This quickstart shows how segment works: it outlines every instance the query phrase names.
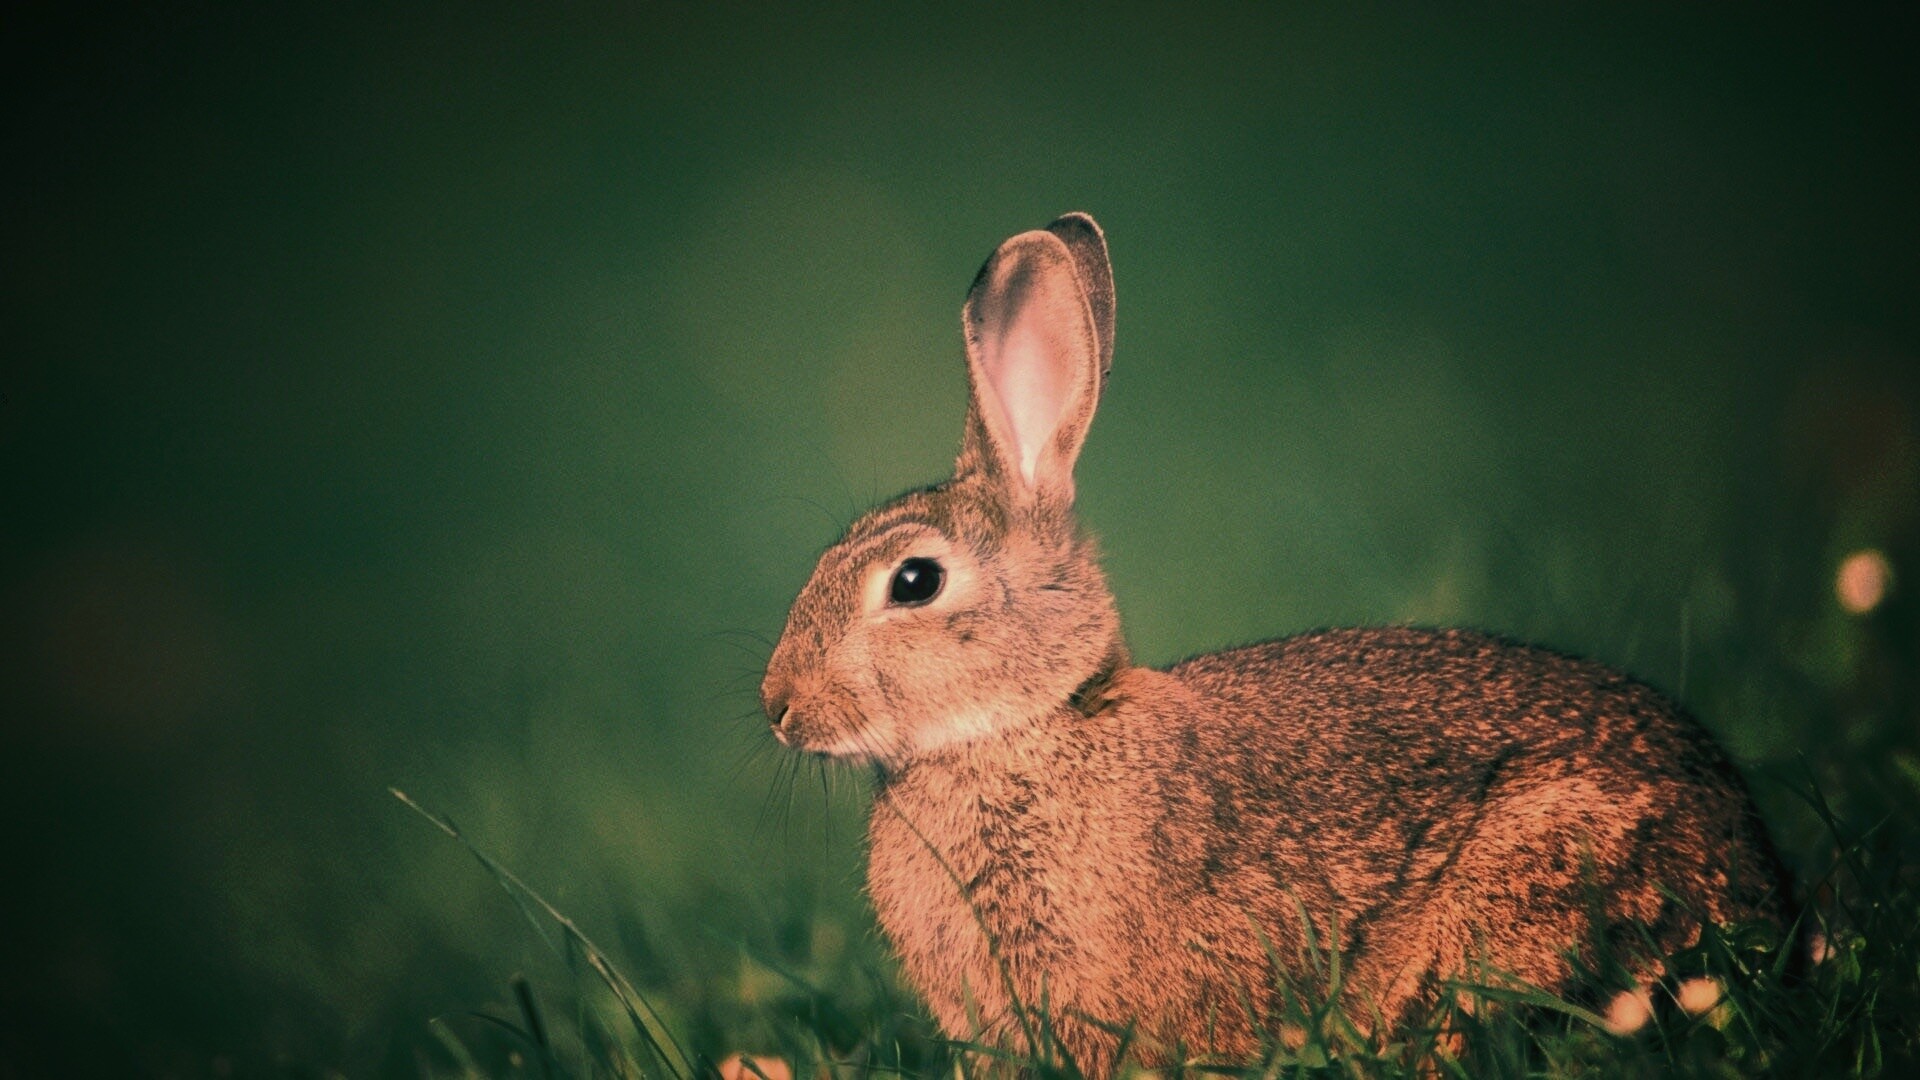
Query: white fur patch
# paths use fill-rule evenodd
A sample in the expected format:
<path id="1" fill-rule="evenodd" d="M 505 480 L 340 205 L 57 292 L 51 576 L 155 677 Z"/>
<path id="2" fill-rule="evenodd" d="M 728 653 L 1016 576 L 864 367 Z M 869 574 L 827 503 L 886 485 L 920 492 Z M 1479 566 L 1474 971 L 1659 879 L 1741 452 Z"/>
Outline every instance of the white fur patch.
<path id="1" fill-rule="evenodd" d="M 994 734 L 1014 724 L 1024 722 L 1024 718 L 1002 711 L 983 708 L 970 708 L 957 711 L 941 719 L 912 724 L 909 748 L 915 753 L 925 753 L 969 743 Z M 812 752 L 832 757 L 862 760 L 885 759 L 891 756 L 887 751 L 900 749 L 885 740 L 863 738 L 857 734 L 848 734 L 826 745 L 806 748 Z"/>
<path id="2" fill-rule="evenodd" d="M 937 722 L 923 723 L 915 727 L 913 742 L 916 749 L 926 752 L 974 741 L 1003 729 L 1010 723 L 1019 721 L 998 711 L 984 708 L 970 708 L 958 711 Z"/>

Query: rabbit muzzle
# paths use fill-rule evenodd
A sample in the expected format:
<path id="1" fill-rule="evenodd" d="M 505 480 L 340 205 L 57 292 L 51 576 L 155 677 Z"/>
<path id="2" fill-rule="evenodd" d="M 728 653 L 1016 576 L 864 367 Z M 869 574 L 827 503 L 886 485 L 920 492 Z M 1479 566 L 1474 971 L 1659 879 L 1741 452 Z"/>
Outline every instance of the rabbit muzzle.
<path id="1" fill-rule="evenodd" d="M 762 705 L 775 737 L 783 746 L 801 751 L 829 756 L 865 756 L 869 751 L 862 733 L 865 726 L 858 717 L 858 710 L 829 691 L 819 678 L 803 675 L 791 677 L 777 668 L 770 671 L 762 686 Z"/>
<path id="2" fill-rule="evenodd" d="M 788 721 L 793 712 L 791 702 L 793 690 L 790 681 L 770 671 L 764 680 L 761 692 L 761 703 L 775 735 L 783 744 L 790 745 Z"/>

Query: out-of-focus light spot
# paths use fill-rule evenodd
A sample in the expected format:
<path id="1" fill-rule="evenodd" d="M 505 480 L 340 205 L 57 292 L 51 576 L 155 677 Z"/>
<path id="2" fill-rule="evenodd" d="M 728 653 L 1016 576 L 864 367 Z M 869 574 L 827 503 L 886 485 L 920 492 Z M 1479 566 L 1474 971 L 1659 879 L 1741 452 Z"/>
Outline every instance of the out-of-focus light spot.
<path id="1" fill-rule="evenodd" d="M 722 1080 L 777 1080 L 792 1080 L 793 1075 L 791 1066 L 783 1059 L 775 1057 L 734 1054 L 718 1064 L 718 1073 Z"/>
<path id="2" fill-rule="evenodd" d="M 1652 1015 L 1654 1005 L 1647 987 L 1641 986 L 1616 994 L 1607 1007 L 1603 1018 L 1606 1029 L 1616 1036 L 1631 1035 L 1645 1025 Z"/>
<path id="3" fill-rule="evenodd" d="M 1690 1015 L 1698 1016 L 1714 1008 L 1721 1000 L 1722 992 L 1719 980 L 1709 977 L 1693 977 L 1682 981 L 1676 990 L 1676 998 L 1681 1008 Z"/>
<path id="4" fill-rule="evenodd" d="M 1849 554 L 1840 564 L 1835 579 L 1835 595 L 1842 608 L 1852 614 L 1866 614 L 1883 602 L 1892 585 L 1892 567 L 1884 554 L 1874 549 L 1866 549 Z"/>

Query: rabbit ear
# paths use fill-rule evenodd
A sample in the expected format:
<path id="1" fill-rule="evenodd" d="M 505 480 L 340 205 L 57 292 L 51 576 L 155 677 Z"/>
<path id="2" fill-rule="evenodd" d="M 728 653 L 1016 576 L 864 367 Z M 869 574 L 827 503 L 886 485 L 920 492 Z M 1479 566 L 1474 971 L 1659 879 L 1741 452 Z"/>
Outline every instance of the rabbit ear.
<path id="1" fill-rule="evenodd" d="M 1114 360 L 1115 293 L 1111 266 L 1103 232 L 1091 216 L 1083 212 L 1071 212 L 1060 216 L 1047 229 L 1064 242 L 1073 256 L 1080 283 L 1086 296 L 1100 346 L 1100 381 L 1102 391 Z"/>
<path id="2" fill-rule="evenodd" d="M 1092 309 L 1069 244 L 1054 232 L 1035 230 L 1009 238 L 988 259 L 971 287 L 963 312 L 972 400 L 957 475 L 982 470 L 1003 484 L 1010 504 L 1023 507 L 1042 499 L 1070 504 L 1073 497 L 1072 467 L 1089 426 L 1099 392 L 1102 347 Z"/>

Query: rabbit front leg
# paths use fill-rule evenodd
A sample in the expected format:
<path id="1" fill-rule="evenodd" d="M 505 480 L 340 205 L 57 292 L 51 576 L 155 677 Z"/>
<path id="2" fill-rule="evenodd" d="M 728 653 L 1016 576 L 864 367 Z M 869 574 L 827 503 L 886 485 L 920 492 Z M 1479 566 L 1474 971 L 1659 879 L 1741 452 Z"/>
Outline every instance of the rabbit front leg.
<path id="1" fill-rule="evenodd" d="M 1060 865 L 1061 853 L 1098 854 L 1085 814 L 1074 808 L 1086 802 L 1070 781 L 1049 784 L 1010 768 L 983 774 L 924 766 L 890 783 L 877 797 L 870 825 L 869 888 L 881 925 L 896 946 L 909 982 L 921 992 L 945 1035 L 952 1039 L 984 1043 L 1044 1061 L 1065 1052 L 1089 1076 L 1109 1070 L 1119 1040 L 1099 1024 L 1127 1018 L 1126 981 L 1115 974 L 1132 966 L 1124 931 L 1140 923 L 1123 911 L 1125 888 L 1107 876 L 1108 866 Z"/>

